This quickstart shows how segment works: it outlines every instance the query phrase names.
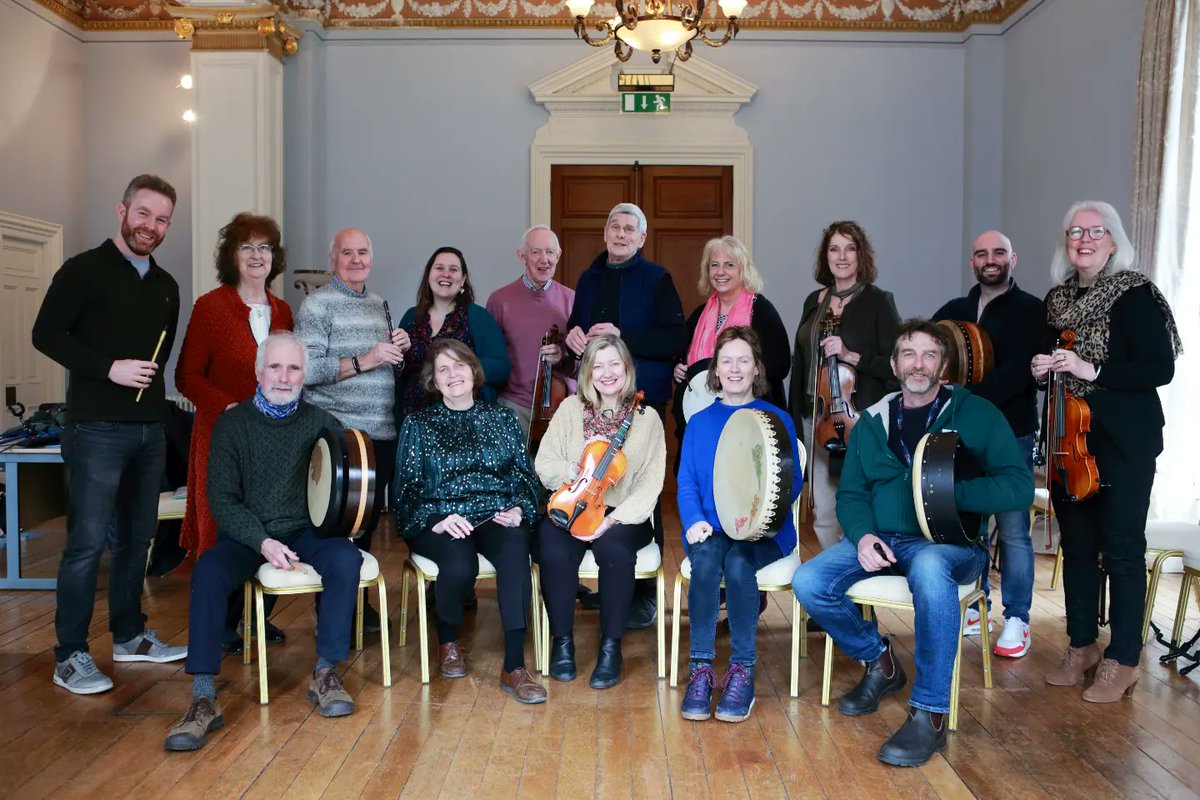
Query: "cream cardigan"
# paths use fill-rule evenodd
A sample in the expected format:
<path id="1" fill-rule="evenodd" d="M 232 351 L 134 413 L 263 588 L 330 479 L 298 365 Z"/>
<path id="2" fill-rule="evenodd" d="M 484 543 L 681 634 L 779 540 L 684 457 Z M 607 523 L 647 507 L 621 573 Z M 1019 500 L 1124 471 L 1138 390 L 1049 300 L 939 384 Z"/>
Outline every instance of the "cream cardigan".
<path id="1" fill-rule="evenodd" d="M 638 524 L 649 519 L 661 493 L 664 481 L 666 454 L 664 429 L 658 416 L 652 408 L 644 407 L 631 426 L 623 450 L 627 460 L 627 471 L 620 481 L 605 493 L 606 504 L 612 509 L 609 515 L 619 523 Z M 583 404 L 578 396 L 572 395 L 564 399 L 552 418 L 535 459 L 535 469 L 544 486 L 553 492 L 568 480 L 571 468 L 578 464 L 584 448 L 583 421 Z"/>

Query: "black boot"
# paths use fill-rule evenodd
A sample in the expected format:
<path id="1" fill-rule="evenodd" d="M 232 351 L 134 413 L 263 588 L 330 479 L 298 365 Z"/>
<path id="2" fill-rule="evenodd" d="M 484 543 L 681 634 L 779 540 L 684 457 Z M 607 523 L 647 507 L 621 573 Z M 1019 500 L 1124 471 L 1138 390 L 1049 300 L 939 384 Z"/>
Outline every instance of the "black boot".
<path id="1" fill-rule="evenodd" d="M 906 675 L 895 658 L 890 637 L 884 639 L 885 649 L 876 660 L 867 663 L 863 676 L 855 687 L 839 699 L 839 709 L 844 715 L 855 716 L 876 712 L 883 697 L 904 687 L 906 683 Z"/>
<path id="2" fill-rule="evenodd" d="M 549 658 L 549 673 L 552 678 L 558 681 L 567 682 L 574 680 L 576 676 L 575 648 L 572 635 L 560 637 L 552 637 Z"/>
<path id="3" fill-rule="evenodd" d="M 946 741 L 945 715 L 910 707 L 908 719 L 892 737 L 884 744 L 878 754 L 879 760 L 890 765 L 908 767 L 924 765 L 937 752 L 944 748 Z"/>
<path id="4" fill-rule="evenodd" d="M 595 689 L 606 689 L 614 687 L 620 680 L 622 663 L 621 642 L 619 638 L 602 637 L 596 665 L 590 678 L 589 685 Z"/>

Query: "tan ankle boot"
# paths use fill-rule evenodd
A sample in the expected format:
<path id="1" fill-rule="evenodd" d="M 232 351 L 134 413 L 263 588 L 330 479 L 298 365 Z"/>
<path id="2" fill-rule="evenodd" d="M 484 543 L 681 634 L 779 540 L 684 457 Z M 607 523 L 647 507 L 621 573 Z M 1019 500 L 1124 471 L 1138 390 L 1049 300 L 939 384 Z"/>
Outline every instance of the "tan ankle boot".
<path id="1" fill-rule="evenodd" d="M 1100 664 L 1093 683 L 1083 694 L 1084 701 L 1096 703 L 1113 703 L 1132 694 L 1140 675 L 1139 667 L 1123 665 L 1113 659 L 1105 658 Z"/>
<path id="2" fill-rule="evenodd" d="M 1059 686 L 1075 686 L 1086 674 L 1089 678 L 1101 660 L 1100 650 L 1096 642 L 1087 646 L 1078 648 L 1068 647 L 1062 658 L 1059 667 L 1046 675 L 1045 679 L 1048 684 Z"/>

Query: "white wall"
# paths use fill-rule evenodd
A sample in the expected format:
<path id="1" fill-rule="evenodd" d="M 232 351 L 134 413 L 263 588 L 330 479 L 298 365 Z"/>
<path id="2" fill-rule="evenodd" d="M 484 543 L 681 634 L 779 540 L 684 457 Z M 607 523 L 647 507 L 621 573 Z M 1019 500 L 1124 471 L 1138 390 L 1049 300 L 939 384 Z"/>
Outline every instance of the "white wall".
<path id="1" fill-rule="evenodd" d="M 0 209 L 64 225 L 64 252 L 76 252 L 85 240 L 83 228 L 84 162 L 84 114 L 83 105 L 84 45 L 76 37 L 60 29 L 40 15 L 10 0 L 0 0 L 0 85 Z"/>
<path id="2" fill-rule="evenodd" d="M 1128 226 L 1136 107 L 1136 87 L 1144 0 L 1054 0 L 1038 6 L 1005 34 L 1004 166 L 1003 207 L 1005 229 L 1021 257 L 1017 277 L 1024 287 L 1039 296 L 1049 289 L 1048 267 L 1066 209 L 1076 200 L 1103 200 L 1114 204 Z"/>

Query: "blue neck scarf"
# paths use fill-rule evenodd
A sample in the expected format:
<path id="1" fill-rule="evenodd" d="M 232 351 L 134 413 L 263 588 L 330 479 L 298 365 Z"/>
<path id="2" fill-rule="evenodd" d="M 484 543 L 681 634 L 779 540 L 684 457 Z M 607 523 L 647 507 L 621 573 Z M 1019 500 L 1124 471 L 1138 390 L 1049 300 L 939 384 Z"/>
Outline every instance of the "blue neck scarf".
<path id="1" fill-rule="evenodd" d="M 271 403 L 265 396 L 259 386 L 256 390 L 253 400 L 255 406 L 262 414 L 270 419 L 282 419 L 288 417 L 298 409 L 299 398 L 287 404 L 279 405 Z"/>

